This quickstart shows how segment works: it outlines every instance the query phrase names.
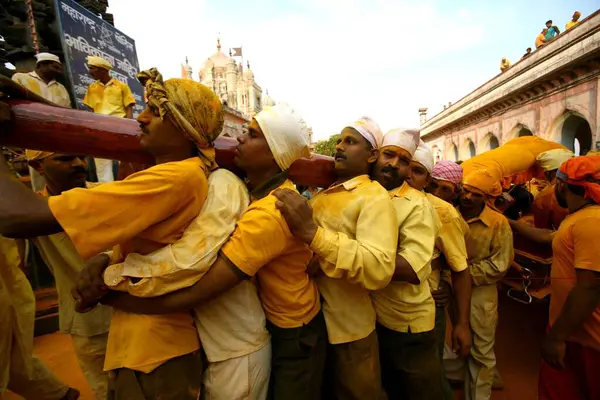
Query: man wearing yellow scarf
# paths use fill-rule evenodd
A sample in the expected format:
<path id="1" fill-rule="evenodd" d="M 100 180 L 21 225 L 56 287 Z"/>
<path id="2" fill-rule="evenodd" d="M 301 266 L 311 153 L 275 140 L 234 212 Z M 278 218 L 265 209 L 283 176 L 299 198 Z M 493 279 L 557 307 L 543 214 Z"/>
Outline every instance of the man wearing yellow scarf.
<path id="1" fill-rule="evenodd" d="M 5 162 L 0 162 L 0 234 L 15 237 L 33 237 L 65 231 L 82 257 L 87 259 L 114 246 L 110 261 L 119 262 L 130 252 L 147 254 L 177 240 L 201 210 L 208 192 L 207 176 L 216 167 L 213 143 L 223 128 L 223 111 L 218 97 L 207 87 L 189 80 L 172 79 L 165 82 L 157 69 L 140 72 L 138 77 L 146 87 L 148 106 L 138 118 L 142 132 L 141 145 L 154 156 L 157 165 L 118 182 L 112 182 L 90 189 L 74 189 L 46 199 L 35 195 L 11 176 Z M 202 365 L 199 350 L 200 345 L 192 317 L 188 312 L 157 316 L 140 315 L 115 310 L 110 329 L 104 370 L 112 371 L 109 392 L 118 398 L 156 398 L 168 395 L 180 399 L 196 399 L 200 393 Z M 81 287 L 81 308 L 93 305 L 96 300 L 85 287 Z"/>

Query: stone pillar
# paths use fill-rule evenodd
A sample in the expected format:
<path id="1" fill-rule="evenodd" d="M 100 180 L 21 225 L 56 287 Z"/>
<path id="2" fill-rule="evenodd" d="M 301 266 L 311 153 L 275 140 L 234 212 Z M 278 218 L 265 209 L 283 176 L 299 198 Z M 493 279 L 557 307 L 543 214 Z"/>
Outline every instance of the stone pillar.
<path id="1" fill-rule="evenodd" d="M 420 121 L 420 125 L 422 125 L 426 122 L 427 118 L 427 113 L 428 109 L 426 108 L 419 108 L 418 111 L 419 111 Z"/>

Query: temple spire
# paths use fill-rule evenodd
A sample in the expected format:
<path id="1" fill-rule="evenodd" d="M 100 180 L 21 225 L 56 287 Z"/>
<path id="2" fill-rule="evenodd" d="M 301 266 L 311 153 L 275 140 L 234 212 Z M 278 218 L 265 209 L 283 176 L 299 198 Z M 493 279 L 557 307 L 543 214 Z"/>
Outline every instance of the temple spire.
<path id="1" fill-rule="evenodd" d="M 219 51 L 221 50 L 220 35 L 217 39 L 217 50 Z"/>

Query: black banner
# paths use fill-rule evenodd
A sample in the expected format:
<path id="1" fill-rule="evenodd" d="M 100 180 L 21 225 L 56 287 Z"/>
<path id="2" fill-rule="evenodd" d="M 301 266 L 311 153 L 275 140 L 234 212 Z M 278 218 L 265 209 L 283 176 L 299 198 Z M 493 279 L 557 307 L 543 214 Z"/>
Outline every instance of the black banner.
<path id="1" fill-rule="evenodd" d="M 63 49 L 66 58 L 65 62 L 73 95 L 78 109 L 84 109 L 83 100 L 88 87 L 94 80 L 89 74 L 86 61 L 88 55 L 101 57 L 110 62 L 113 67 L 110 73 L 113 78 L 128 84 L 135 98 L 134 118 L 144 109 L 144 91 L 136 76 L 139 70 L 137 55 L 134 40 L 124 34 L 108 23 L 71 0 L 56 0 L 56 13 L 58 21 Z"/>

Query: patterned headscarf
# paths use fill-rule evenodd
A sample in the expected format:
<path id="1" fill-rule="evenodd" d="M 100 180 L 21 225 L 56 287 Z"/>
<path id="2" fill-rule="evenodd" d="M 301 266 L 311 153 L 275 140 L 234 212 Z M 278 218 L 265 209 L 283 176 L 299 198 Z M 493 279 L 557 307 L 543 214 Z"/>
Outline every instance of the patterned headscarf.
<path id="1" fill-rule="evenodd" d="M 48 152 L 35 150 L 26 150 L 26 156 L 29 162 L 30 161 L 39 161 L 44 159 L 56 153 L 52 152 Z"/>
<path id="2" fill-rule="evenodd" d="M 557 174 L 558 178 L 571 185 L 580 186 L 585 188 L 585 198 L 590 198 L 595 202 L 600 204 L 600 156 L 578 156 L 570 159 L 562 164 Z"/>
<path id="3" fill-rule="evenodd" d="M 138 75 L 138 80 L 144 85 L 148 104 L 159 110 L 161 119 L 167 118 L 195 144 L 199 151 L 199 156 L 210 171 L 216 169 L 214 141 L 220 134 L 223 128 L 224 120 L 224 115 L 221 102 L 215 93 L 205 86 L 192 80 L 176 79 L 170 79 L 164 82 L 161 74 L 155 67 L 149 70 L 141 71 Z"/>
<path id="4" fill-rule="evenodd" d="M 456 185 L 461 184 L 463 177 L 463 170 L 461 166 L 454 162 L 450 161 L 440 161 L 434 165 L 432 172 L 432 177 L 435 179 L 448 181 Z"/>

